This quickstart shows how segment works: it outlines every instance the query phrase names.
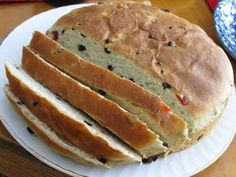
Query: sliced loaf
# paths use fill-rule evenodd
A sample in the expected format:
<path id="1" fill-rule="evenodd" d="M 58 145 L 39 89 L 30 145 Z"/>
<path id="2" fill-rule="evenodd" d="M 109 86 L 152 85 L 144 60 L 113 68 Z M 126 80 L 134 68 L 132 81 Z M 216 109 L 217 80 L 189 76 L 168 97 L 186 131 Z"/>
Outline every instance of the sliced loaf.
<path id="1" fill-rule="evenodd" d="M 109 168 L 110 166 L 99 161 L 99 160 L 83 151 L 79 148 L 70 144 L 67 142 L 63 140 L 44 123 L 37 118 L 22 102 L 19 98 L 13 94 L 11 90 L 7 85 L 4 90 L 6 95 L 7 95 L 9 101 L 17 113 L 18 113 L 23 117 L 25 121 L 32 129 L 47 145 L 51 147 L 58 152 L 63 155 L 73 159 L 79 162 L 79 163 L 83 163 L 88 165 L 92 165 Z"/>
<path id="2" fill-rule="evenodd" d="M 106 97 L 111 99 L 130 112 L 136 114 L 140 120 L 146 123 L 149 128 L 161 136 L 159 137 L 168 144 L 168 150 L 171 151 L 181 150 L 185 145 L 188 131 L 185 121 L 173 114 L 167 105 L 161 101 L 159 97 L 145 90 L 141 87 L 126 79 L 119 77 L 108 70 L 90 63 L 74 54 L 70 52 L 59 44 L 43 34 L 36 31 L 34 34 L 29 46 L 33 50 L 46 60 L 52 64 L 70 75 L 74 78 L 83 82 L 93 88 L 95 88 Z M 112 70 L 112 66 L 110 66 L 109 70 Z"/>
<path id="3" fill-rule="evenodd" d="M 140 157 L 135 153 L 126 145 L 118 140 L 114 137 L 109 135 L 109 132 L 104 129 L 100 127 L 92 120 L 88 116 L 72 107 L 67 103 L 61 99 L 57 96 L 34 80 L 20 68 L 18 69 L 8 63 L 6 65 L 6 72 L 9 83 L 11 90 L 37 118 L 45 124 L 61 138 L 74 146 L 78 147 L 95 158 L 102 161 L 106 163 L 110 166 L 114 163 L 125 163 L 137 161 L 140 161 Z"/>
<path id="4" fill-rule="evenodd" d="M 173 112 L 185 120 L 188 124 L 190 144 L 194 142 L 203 134 L 210 129 L 211 125 L 224 109 L 233 87 L 233 73 L 231 65 L 226 55 L 206 34 L 201 28 L 168 12 L 162 10 L 158 8 L 136 3 L 121 2 L 96 5 L 76 9 L 60 18 L 47 33 L 50 37 L 80 56 L 90 62 L 106 68 L 112 66 L 114 73 L 124 77 L 133 81 L 140 86 L 158 96 L 169 106 Z M 97 26 L 93 28 L 90 26 Z"/>
<path id="5" fill-rule="evenodd" d="M 26 47 L 23 50 L 22 62 L 22 66 L 25 71 L 32 77 L 39 82 L 54 92 L 77 108 L 85 112 L 98 122 L 101 125 L 105 127 L 111 131 L 116 135 L 135 149 L 144 157 L 148 157 L 152 156 L 157 155 L 166 151 L 166 147 L 163 146 L 162 141 L 159 140 L 158 136 L 148 128 L 145 124 L 138 120 L 136 116 L 128 112 L 120 107 L 115 103 L 107 99 L 93 91 L 79 82 L 68 76 L 50 64 L 45 61 Z"/>

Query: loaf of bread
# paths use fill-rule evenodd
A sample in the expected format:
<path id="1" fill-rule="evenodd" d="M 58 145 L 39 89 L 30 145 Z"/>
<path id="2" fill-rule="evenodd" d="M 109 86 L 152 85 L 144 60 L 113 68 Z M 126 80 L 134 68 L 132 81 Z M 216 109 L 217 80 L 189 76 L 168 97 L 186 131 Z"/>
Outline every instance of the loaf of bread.
<path id="1" fill-rule="evenodd" d="M 22 66 L 18 69 L 6 63 L 6 71 L 10 86 L 5 88 L 5 92 L 16 111 L 20 113 L 33 130 L 48 144 L 64 155 L 91 164 L 103 167 L 110 167 L 114 164 L 136 162 L 140 161 L 149 162 L 164 154 L 179 151 L 190 146 L 211 130 L 217 122 L 227 103 L 233 88 L 233 73 L 231 65 L 224 51 L 213 42 L 201 28 L 164 10 L 144 4 L 131 2 L 114 2 L 98 4 L 76 9 L 60 18 L 45 34 L 36 31 L 28 47 L 23 47 Z"/>
<path id="2" fill-rule="evenodd" d="M 71 51 L 89 62 L 110 70 L 118 76 L 128 79 L 153 94 L 158 96 L 169 106 L 173 113 L 180 117 L 187 123 L 188 135 L 187 147 L 209 131 L 211 126 L 221 114 L 224 109 L 233 87 L 233 73 L 231 65 L 224 51 L 214 43 L 200 27 L 159 8 L 137 3 L 127 2 L 123 3 L 110 3 L 90 6 L 76 9 L 60 18 L 48 31 L 47 35 Z M 182 148 L 174 148 L 177 150 Z"/>
<path id="3" fill-rule="evenodd" d="M 149 128 L 158 134 L 159 134 L 162 139 L 168 146 L 169 151 L 174 151 L 177 149 L 184 148 L 188 135 L 186 122 L 172 113 L 167 105 L 161 101 L 159 97 L 145 90 L 131 81 L 120 77 L 108 70 L 90 63 L 74 54 L 70 52 L 59 44 L 46 36 L 39 32 L 35 32 L 29 46 L 33 50 L 50 63 L 77 79 L 98 91 L 98 93 L 102 92 L 105 97 L 114 101 L 124 108 L 128 111 L 137 115 L 139 119 L 146 123 Z"/>
<path id="4" fill-rule="evenodd" d="M 25 105 L 38 119 L 46 125 L 54 132 L 60 137 L 69 143 L 81 149 L 95 158 L 99 160 L 101 159 L 106 162 L 106 166 L 111 166 L 115 163 L 124 163 L 129 162 L 140 161 L 141 158 L 128 147 L 123 143 L 118 140 L 114 137 L 110 135 L 106 130 L 97 125 L 97 123 L 92 120 L 86 115 L 80 111 L 74 108 L 47 89 L 34 80 L 28 75 L 20 68 L 16 68 L 7 62 L 6 67 L 6 72 L 9 83 L 10 88 L 12 93 L 21 100 L 21 103 Z"/>

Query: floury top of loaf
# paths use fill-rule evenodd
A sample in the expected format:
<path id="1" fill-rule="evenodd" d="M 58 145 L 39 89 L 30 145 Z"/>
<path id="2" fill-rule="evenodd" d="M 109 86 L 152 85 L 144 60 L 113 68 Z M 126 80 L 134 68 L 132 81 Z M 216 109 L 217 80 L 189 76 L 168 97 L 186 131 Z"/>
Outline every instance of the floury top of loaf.
<path id="1" fill-rule="evenodd" d="M 188 123 L 189 135 L 192 144 L 198 137 L 207 132 L 223 111 L 233 87 L 233 73 L 231 65 L 224 51 L 213 42 L 201 28 L 164 10 L 154 7 L 137 3 L 125 2 L 123 3 L 112 3 L 96 5 L 76 9 L 60 18 L 47 33 L 51 37 L 64 46 L 88 61 L 108 69 L 118 75 L 131 80 L 140 86 L 158 96 L 171 108 L 174 113 L 181 117 Z"/>

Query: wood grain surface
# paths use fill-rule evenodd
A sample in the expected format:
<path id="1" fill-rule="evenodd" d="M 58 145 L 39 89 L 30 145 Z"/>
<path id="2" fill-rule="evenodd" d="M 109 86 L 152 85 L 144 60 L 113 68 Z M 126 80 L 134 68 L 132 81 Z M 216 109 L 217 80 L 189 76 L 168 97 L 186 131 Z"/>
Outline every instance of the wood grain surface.
<path id="1" fill-rule="evenodd" d="M 68 176 L 49 167 L 38 160 L 21 147 L 11 136 L 0 122 L 0 173 L 4 174 L 10 177 L 54 177 L 56 176 L 61 177 Z M 201 26 L 214 41 L 219 44 L 214 31 L 212 12 L 208 6 L 205 0 L 152 0 L 153 5 L 168 9 L 179 16 L 187 19 L 192 22 Z M 0 3 L 0 44 L 8 34 L 18 25 L 30 17 L 41 12 L 51 9 L 56 7 L 43 2 L 33 3 Z M 236 176 L 236 170 L 235 166 L 236 158 L 236 138 L 234 138 L 232 143 L 223 155 L 215 162 L 207 168 L 193 177 L 232 177 Z M 236 60 L 229 57 L 235 72 L 236 74 Z"/>

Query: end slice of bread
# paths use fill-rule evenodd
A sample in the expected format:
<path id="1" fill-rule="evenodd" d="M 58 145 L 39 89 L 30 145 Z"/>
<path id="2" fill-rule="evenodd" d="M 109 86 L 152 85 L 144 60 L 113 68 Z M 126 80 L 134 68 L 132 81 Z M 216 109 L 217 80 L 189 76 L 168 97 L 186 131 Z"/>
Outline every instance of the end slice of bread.
<path id="1" fill-rule="evenodd" d="M 61 138 L 73 145 L 81 149 L 99 160 L 103 159 L 102 161 L 110 164 L 117 163 L 125 163 L 139 161 L 141 159 L 133 150 L 113 136 L 109 132 L 102 128 L 95 122 L 86 115 L 80 111 L 74 108 L 34 80 L 29 76 L 20 68 L 18 69 L 11 65 L 7 63 L 6 66 L 6 71 L 10 86 L 11 90 L 15 95 L 21 99 L 21 100 L 34 115 L 38 117 L 38 119 L 44 123 Z"/>
<path id="2" fill-rule="evenodd" d="M 13 94 L 9 87 L 10 86 L 6 86 L 4 90 L 6 95 L 7 95 L 9 101 L 17 113 L 18 113 L 23 117 L 25 121 L 40 138 L 48 145 L 61 154 L 72 159 L 73 159 L 78 162 L 81 163 L 89 165 L 95 165 L 97 166 L 109 168 L 111 166 L 108 164 L 104 164 L 92 156 L 83 151 L 79 148 L 70 144 L 62 139 L 56 135 L 56 133 L 51 130 L 46 124 L 41 121 L 23 104 L 18 104 L 22 102 L 21 101 L 18 97 Z"/>
<path id="3" fill-rule="evenodd" d="M 52 65 L 48 63 L 27 48 L 23 48 L 23 57 L 22 62 L 23 68 L 29 75 L 42 84 L 57 94 L 77 108 L 80 109 L 88 114 L 93 118 L 101 125 L 108 129 L 121 139 L 139 152 L 144 157 L 148 157 L 156 155 L 165 152 L 167 148 L 163 144 L 159 139 L 158 135 L 151 131 L 145 124 L 138 120 L 136 116 L 130 113 L 123 109 L 115 103 L 98 94 L 79 82 L 68 76 L 56 68 Z"/>

